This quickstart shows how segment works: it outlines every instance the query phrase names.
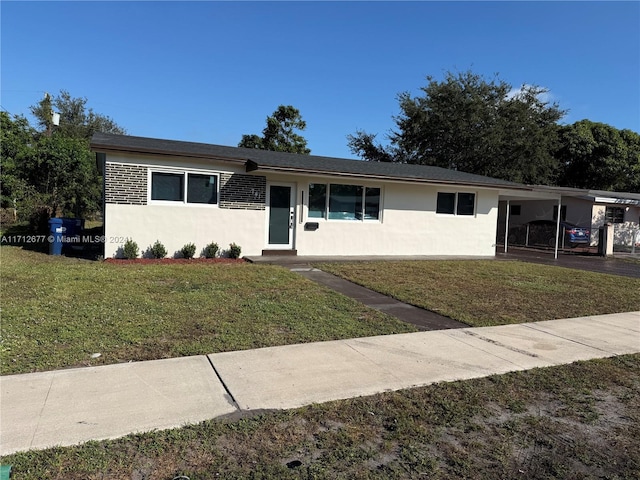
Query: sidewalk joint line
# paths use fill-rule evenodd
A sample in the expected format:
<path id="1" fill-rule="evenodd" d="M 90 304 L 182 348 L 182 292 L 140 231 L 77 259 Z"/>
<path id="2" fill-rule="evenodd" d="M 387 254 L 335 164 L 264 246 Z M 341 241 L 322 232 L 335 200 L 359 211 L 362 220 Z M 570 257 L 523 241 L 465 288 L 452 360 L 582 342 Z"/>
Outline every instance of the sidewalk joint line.
<path id="1" fill-rule="evenodd" d="M 359 350 L 356 346 L 352 344 L 349 340 L 359 340 L 357 339 L 350 339 L 348 340 L 344 340 L 344 344 L 348 346 L 349 348 L 367 361 L 374 365 L 383 372 L 388 374 L 398 381 L 402 380 L 400 377 L 396 376 L 394 372 L 387 369 L 385 363 L 379 363 L 375 361 L 367 355 Z"/>
<path id="2" fill-rule="evenodd" d="M 224 389 L 227 394 L 231 399 L 236 409 L 240 411 L 242 410 L 239 405 L 235 398 L 217 370 L 212 361 L 209 355 L 205 355 L 209 363 L 217 377 Z"/>
<path id="3" fill-rule="evenodd" d="M 558 338 L 575 343 L 579 345 L 583 346 L 606 353 L 611 354 L 609 353 L 614 353 L 599 347 L 582 342 L 579 341 L 573 338 L 568 338 L 568 337 L 553 333 L 540 328 L 535 328 L 537 323 L 533 322 L 532 323 L 524 324 L 526 327 L 536 331 L 542 333 Z"/>

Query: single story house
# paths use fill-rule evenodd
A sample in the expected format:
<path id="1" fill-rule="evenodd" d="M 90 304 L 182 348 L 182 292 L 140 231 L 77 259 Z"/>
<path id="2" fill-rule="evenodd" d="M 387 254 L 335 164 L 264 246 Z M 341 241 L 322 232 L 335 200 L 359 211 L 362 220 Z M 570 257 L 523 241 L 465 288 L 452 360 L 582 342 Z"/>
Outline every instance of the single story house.
<path id="1" fill-rule="evenodd" d="M 532 187 L 497 179 L 429 166 L 371 162 L 120 135 L 97 133 L 92 137 L 91 146 L 104 179 L 105 258 L 119 255 L 126 239 L 133 239 L 143 251 L 159 239 L 172 257 L 187 243 L 194 243 L 199 253 L 208 243 L 215 242 L 224 250 L 233 242 L 240 246 L 244 255 L 295 254 L 307 256 L 402 255 L 495 256 L 499 201 L 549 200 L 558 203 L 561 195 L 553 192 L 538 192 Z"/>
<path id="2" fill-rule="evenodd" d="M 589 228 L 591 233 L 591 246 L 598 245 L 599 228 L 607 224 L 613 224 L 613 246 L 632 247 L 634 243 L 640 242 L 638 235 L 640 228 L 640 193 L 616 192 L 559 187 L 535 186 L 535 190 L 541 192 L 555 193 L 561 195 L 560 220 L 568 222 L 577 226 Z M 519 202 L 510 202 L 508 206 L 509 216 L 509 226 L 513 227 L 537 220 L 547 220 L 556 221 L 558 213 L 558 202 L 551 200 L 542 200 L 538 199 Z M 504 225 L 507 208 L 504 208 L 505 202 L 501 202 L 499 220 L 499 225 Z"/>

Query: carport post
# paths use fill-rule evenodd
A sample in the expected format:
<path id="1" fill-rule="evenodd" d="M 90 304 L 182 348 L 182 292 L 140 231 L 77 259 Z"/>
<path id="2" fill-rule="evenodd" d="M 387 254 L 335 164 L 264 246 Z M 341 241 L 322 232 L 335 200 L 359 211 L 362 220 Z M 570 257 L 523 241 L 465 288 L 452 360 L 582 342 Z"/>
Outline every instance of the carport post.
<path id="1" fill-rule="evenodd" d="M 558 257 L 559 235 L 560 224 L 561 210 L 561 203 L 562 201 L 561 196 L 558 200 L 558 204 L 556 230 L 555 245 L 554 258 L 557 259 Z"/>
<path id="2" fill-rule="evenodd" d="M 507 253 L 508 247 L 508 236 L 509 224 L 510 206 L 510 202 L 508 199 L 506 202 L 506 211 L 505 230 L 504 251 L 506 253 Z"/>

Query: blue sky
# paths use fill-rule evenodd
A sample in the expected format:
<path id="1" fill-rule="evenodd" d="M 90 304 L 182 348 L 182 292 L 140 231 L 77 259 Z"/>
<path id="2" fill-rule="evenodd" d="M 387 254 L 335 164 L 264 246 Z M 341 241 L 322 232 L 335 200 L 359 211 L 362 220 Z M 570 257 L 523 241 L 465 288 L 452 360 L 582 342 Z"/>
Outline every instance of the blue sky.
<path id="1" fill-rule="evenodd" d="M 359 129 L 378 134 L 380 141 L 394 125 L 392 116 L 399 113 L 396 95 L 404 90 L 418 95 L 429 74 L 440 80 L 446 71 L 472 71 L 491 79 L 494 74 L 516 87 L 524 83 L 548 87 L 552 99 L 569 112 L 562 123 L 571 123 L 584 118 L 640 132 L 640 2 L 16 2 L 1 1 L 1 108 L 11 113 L 29 115 L 29 106 L 39 102 L 45 91 L 56 95 L 63 88 L 75 97 L 86 97 L 93 110 L 109 116 L 133 135 L 237 146 L 243 134 L 262 132 L 266 117 L 281 104 L 296 106 L 308 125 L 304 135 L 313 154 L 352 158 L 345 137 Z"/>

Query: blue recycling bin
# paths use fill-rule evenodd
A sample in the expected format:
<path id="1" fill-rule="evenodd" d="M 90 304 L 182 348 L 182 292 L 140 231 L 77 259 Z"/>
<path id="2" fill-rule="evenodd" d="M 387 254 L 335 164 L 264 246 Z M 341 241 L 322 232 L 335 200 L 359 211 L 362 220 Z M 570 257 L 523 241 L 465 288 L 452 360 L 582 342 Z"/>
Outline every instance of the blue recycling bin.
<path id="1" fill-rule="evenodd" d="M 65 228 L 63 225 L 63 220 L 59 218 L 52 218 L 48 221 L 49 227 L 49 255 L 61 255 L 62 251 L 63 242 L 63 238 L 65 233 Z"/>

